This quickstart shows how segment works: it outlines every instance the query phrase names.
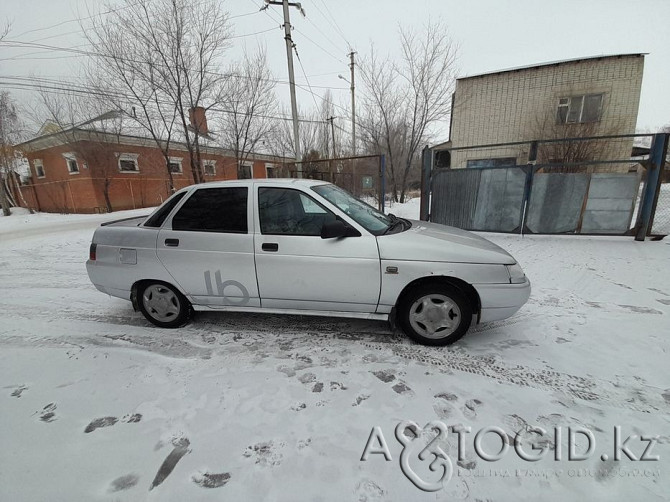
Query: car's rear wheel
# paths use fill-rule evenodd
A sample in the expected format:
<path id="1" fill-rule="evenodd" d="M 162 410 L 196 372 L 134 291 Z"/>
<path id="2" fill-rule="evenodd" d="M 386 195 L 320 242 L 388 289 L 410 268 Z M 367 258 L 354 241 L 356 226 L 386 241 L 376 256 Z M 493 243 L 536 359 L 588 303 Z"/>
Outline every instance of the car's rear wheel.
<path id="1" fill-rule="evenodd" d="M 441 346 L 453 343 L 465 335 L 471 323 L 473 308 L 464 294 L 456 288 L 449 285 L 436 283 L 418 286 L 405 294 L 398 307 L 398 321 L 404 332 L 415 341 L 427 345 Z"/>
<path id="2" fill-rule="evenodd" d="M 155 281 L 148 281 L 141 284 L 138 288 L 138 305 L 145 318 L 157 326 L 165 328 L 176 328 L 184 325 L 188 320 L 191 311 L 191 307 L 187 299 L 177 290 L 172 286 L 166 283 Z"/>

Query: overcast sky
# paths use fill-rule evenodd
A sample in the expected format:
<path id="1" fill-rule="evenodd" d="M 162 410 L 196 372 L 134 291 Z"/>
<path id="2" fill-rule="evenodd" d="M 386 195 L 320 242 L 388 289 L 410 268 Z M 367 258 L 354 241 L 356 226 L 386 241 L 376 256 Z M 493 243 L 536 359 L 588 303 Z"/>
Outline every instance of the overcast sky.
<path id="1" fill-rule="evenodd" d="M 418 29 L 430 19 L 442 19 L 459 47 L 458 74 L 462 76 L 544 62 L 606 54 L 646 53 L 638 128 L 653 130 L 670 123 L 670 0 L 384 0 L 303 0 L 302 4 L 308 17 L 304 18 L 291 8 L 291 20 L 296 31 L 293 35 L 304 69 L 314 93 L 321 95 L 330 87 L 337 103 L 349 103 L 349 85 L 337 77 L 338 73 L 348 77 L 348 45 L 363 56 L 373 42 L 378 50 L 395 55 L 398 51 L 397 25 Z M 76 18 L 102 8 L 102 2 L 91 0 L 1 0 L 0 21 L 11 21 L 11 31 L 5 40 L 33 41 L 60 47 L 80 46 L 85 43 Z M 275 6 L 258 13 L 262 0 L 227 0 L 222 3 L 231 16 L 235 35 L 250 35 L 236 38 L 228 56 L 231 60 L 239 57 L 244 47 L 253 48 L 259 43 L 266 45 L 272 70 L 278 79 L 287 79 L 286 52 L 280 25 L 282 8 Z M 68 52 L 42 51 L 36 49 L 11 49 L 0 46 L 0 76 L 72 77 L 78 74 L 77 64 L 82 60 Z M 313 108 L 321 99 L 301 90 L 297 96 L 301 109 Z M 276 90 L 282 101 L 288 104 L 288 85 L 279 85 Z M 296 60 L 296 76 L 299 84 L 307 86 L 303 71 Z M 12 91 L 15 96 L 25 99 L 25 94 Z M 344 115 L 337 120 L 349 120 Z"/>

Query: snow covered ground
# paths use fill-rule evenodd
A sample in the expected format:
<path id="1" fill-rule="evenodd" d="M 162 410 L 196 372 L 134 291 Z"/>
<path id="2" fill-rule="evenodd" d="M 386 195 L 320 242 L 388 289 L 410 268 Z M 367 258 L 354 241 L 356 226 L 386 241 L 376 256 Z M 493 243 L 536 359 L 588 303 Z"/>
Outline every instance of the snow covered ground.
<path id="1" fill-rule="evenodd" d="M 422 348 L 380 322 L 337 319 L 236 314 L 202 314 L 182 330 L 163 330 L 150 326 L 128 303 L 99 293 L 89 282 L 84 265 L 93 229 L 102 221 L 148 212 L 143 210 L 109 215 L 73 216 L 40 214 L 0 217 L 0 387 L 0 500 L 14 501 L 353 500 L 665 500 L 670 492 L 670 388 L 668 365 L 670 322 L 670 240 L 635 242 L 632 238 L 486 235 L 518 258 L 534 284 L 530 302 L 510 320 L 478 326 L 456 345 L 445 348 Z M 457 436 L 450 433 L 440 444 L 452 461 L 453 475 L 440 492 L 420 492 L 400 470 L 401 446 L 393 434 L 396 424 L 411 419 L 421 426 L 433 420 L 472 428 L 464 437 L 464 459 L 457 460 Z M 473 435 L 482 428 L 497 426 L 510 436 L 538 425 L 549 431 L 561 426 L 562 461 L 555 461 L 556 440 L 544 438 L 544 445 L 553 449 L 538 462 L 522 461 L 511 446 L 500 461 L 488 462 L 474 454 Z M 659 436 L 649 456 L 659 456 L 659 461 L 614 461 L 614 427 L 619 424 L 623 436 Z M 596 441 L 594 453 L 585 461 L 568 461 L 567 428 L 588 428 Z M 360 460 L 374 426 L 384 434 L 392 461 L 377 453 Z M 440 478 L 417 459 L 418 447 L 410 465 L 425 481 Z M 489 432 L 481 447 L 496 454 L 503 443 Z M 647 444 L 636 437 L 626 445 L 640 459 Z M 400 216 L 417 216 L 412 202 L 390 210 Z M 529 453 L 531 435 L 525 432 L 521 444 Z M 577 443 L 579 453 L 586 449 L 585 440 Z"/>

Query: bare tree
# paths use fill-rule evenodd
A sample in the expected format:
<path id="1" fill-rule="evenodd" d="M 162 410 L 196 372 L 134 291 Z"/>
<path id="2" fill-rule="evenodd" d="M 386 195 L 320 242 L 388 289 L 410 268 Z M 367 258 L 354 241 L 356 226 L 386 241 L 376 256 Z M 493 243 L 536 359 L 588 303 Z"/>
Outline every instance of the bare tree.
<path id="1" fill-rule="evenodd" d="M 109 93 L 126 99 L 127 103 L 140 105 L 141 121 L 159 144 L 164 144 L 163 134 L 170 133 L 175 122 L 179 125 L 180 137 L 187 145 L 193 177 L 196 183 L 203 181 L 200 151 L 200 139 L 203 133 L 199 125 L 191 126 L 190 110 L 199 107 L 206 108 L 213 103 L 223 79 L 217 60 L 227 46 L 229 38 L 228 15 L 221 10 L 218 0 L 203 0 L 196 2 L 185 0 L 123 0 L 121 7 L 108 4 L 110 13 L 93 19 L 92 27 L 85 32 L 95 54 L 95 63 L 100 70 L 98 82 L 105 82 Z M 163 149 L 169 176 L 169 154 Z"/>
<path id="2" fill-rule="evenodd" d="M 362 112 L 358 119 L 364 144 L 371 152 L 386 154 L 390 181 L 394 200 L 404 202 L 410 172 L 417 164 L 421 147 L 427 142 L 431 126 L 447 119 L 451 111 L 451 97 L 455 81 L 456 63 L 456 49 L 445 28 L 440 22 L 429 22 L 420 33 L 399 27 L 402 58 L 397 63 L 387 58 L 381 58 L 374 49 L 359 63 L 361 78 L 365 91 L 362 101 Z"/>
<path id="3" fill-rule="evenodd" d="M 9 189 L 10 177 L 14 176 L 14 167 L 17 160 L 17 153 L 14 146 L 17 140 L 18 122 L 18 116 L 16 106 L 9 93 L 4 91 L 0 93 L 0 203 L 4 216 L 11 216 Z"/>
<path id="4" fill-rule="evenodd" d="M 300 122 L 300 152 L 312 152 L 309 158 L 324 158 L 328 155 L 320 149 L 324 146 L 321 140 L 325 123 L 316 112 L 303 113 L 300 109 L 297 114 L 301 117 Z M 292 122 L 288 119 L 276 119 L 274 133 L 269 144 L 270 151 L 276 156 L 289 157 L 293 157 L 295 152 L 294 148 Z M 286 117 L 289 112 L 287 110 L 282 110 L 282 115 Z"/>
<path id="5" fill-rule="evenodd" d="M 71 150 L 75 158 L 90 169 L 93 182 L 103 193 L 107 212 L 113 211 L 110 195 L 110 189 L 114 178 L 118 173 L 118 165 L 117 152 L 123 130 L 124 116 L 120 111 L 108 110 L 106 101 L 94 94 L 83 96 L 71 92 L 53 93 L 44 88 L 39 91 L 40 102 L 37 109 L 32 112 L 37 117 L 45 117 L 56 126 L 58 133 Z"/>
<path id="6" fill-rule="evenodd" d="M 230 67 L 227 78 L 222 85 L 215 103 L 224 109 L 219 123 L 220 129 L 219 137 L 222 146 L 234 152 L 238 171 L 247 160 L 250 154 L 273 134 L 277 125 L 272 116 L 276 114 L 278 105 L 274 91 L 275 84 L 267 63 L 267 54 L 264 47 L 260 47 L 252 54 L 244 53 L 243 59 Z"/>
<path id="7" fill-rule="evenodd" d="M 596 164 L 589 165 L 589 162 L 620 160 L 623 167 L 627 169 L 632 151 L 633 138 L 613 138 L 599 139 L 598 136 L 613 136 L 622 134 L 626 131 L 619 120 L 607 117 L 607 103 L 604 102 L 595 120 L 583 122 L 576 121 L 566 123 L 565 118 L 558 115 L 555 109 L 551 109 L 548 113 L 538 116 L 531 126 L 531 130 L 526 133 L 527 138 L 551 141 L 539 143 L 537 155 L 537 162 L 544 164 L 563 164 L 552 168 L 553 173 L 559 169 L 563 172 L 593 172 L 599 168 Z M 616 164 L 610 164 L 607 168 L 615 168 Z M 567 91 L 567 95 L 580 93 Z"/>

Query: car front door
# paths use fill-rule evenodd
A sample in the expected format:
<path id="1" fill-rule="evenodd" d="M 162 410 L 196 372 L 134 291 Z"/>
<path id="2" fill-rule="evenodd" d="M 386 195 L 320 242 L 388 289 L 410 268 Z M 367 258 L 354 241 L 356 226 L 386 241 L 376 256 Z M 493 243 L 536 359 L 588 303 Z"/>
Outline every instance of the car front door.
<path id="1" fill-rule="evenodd" d="M 338 219 L 335 214 L 300 189 L 258 185 L 257 190 L 257 210 L 254 240 L 258 284 L 262 307 L 273 308 L 360 312 L 375 312 L 380 295 L 380 261 L 375 237 L 365 231 L 355 237 L 321 239 L 321 229 L 324 223 Z"/>
<path id="2" fill-rule="evenodd" d="M 170 274 L 195 304 L 217 306 L 260 307 L 256 278 L 252 229 L 253 217 L 248 186 L 232 186 L 228 187 L 203 187 L 192 192 L 175 214 L 168 219 L 158 234 L 157 255 Z"/>

